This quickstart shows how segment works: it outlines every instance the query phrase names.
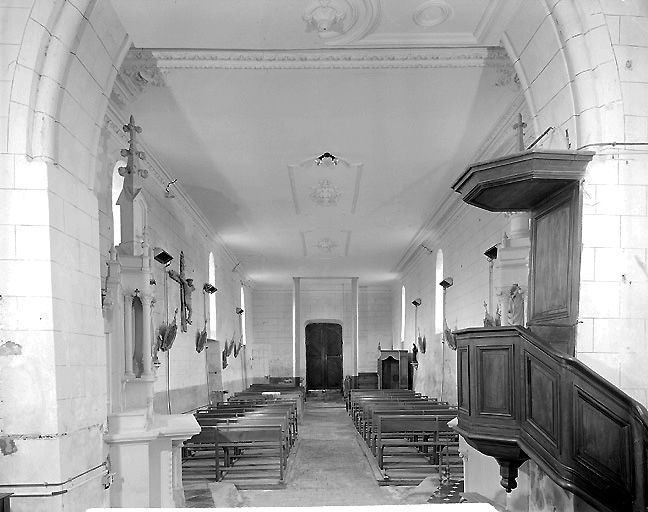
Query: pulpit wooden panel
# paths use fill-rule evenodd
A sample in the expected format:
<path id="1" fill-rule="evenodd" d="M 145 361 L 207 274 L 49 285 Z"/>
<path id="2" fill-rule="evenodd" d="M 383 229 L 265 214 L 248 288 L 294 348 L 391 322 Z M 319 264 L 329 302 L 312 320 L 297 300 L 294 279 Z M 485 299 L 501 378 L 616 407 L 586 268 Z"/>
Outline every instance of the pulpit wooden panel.
<path id="1" fill-rule="evenodd" d="M 495 457 L 500 465 L 501 484 L 509 491 L 516 486 L 517 468 L 528 458 L 533 459 L 556 483 L 586 500 L 598 510 L 620 512 L 646 512 L 648 471 L 648 411 L 579 361 L 551 347 L 526 328 L 511 327 L 473 328 L 456 331 L 458 359 L 458 378 L 462 406 L 458 410 L 457 430 L 469 444 L 485 454 Z"/>
<path id="2" fill-rule="evenodd" d="M 469 369 L 469 352 L 467 348 L 462 349 L 457 351 L 458 375 L 462 377 L 458 381 L 458 409 L 467 414 L 469 414 L 470 408 L 470 384 L 468 367 Z"/>
<path id="3" fill-rule="evenodd" d="M 559 374 L 550 367 L 531 354 L 525 353 L 526 386 L 525 401 L 526 407 L 525 416 L 530 428 L 536 430 L 537 434 L 544 437 L 547 442 L 557 448 L 560 442 L 559 419 L 560 411 L 559 407 L 558 391 Z"/>
<path id="4" fill-rule="evenodd" d="M 487 347 L 477 347 L 476 355 L 479 367 L 479 385 L 477 389 L 477 412 L 479 416 L 502 416 L 511 417 L 513 413 L 513 400 L 512 377 L 513 367 L 512 346 L 489 346 Z"/>
<path id="5" fill-rule="evenodd" d="M 531 243 L 529 289 L 529 319 L 527 324 L 531 330 L 555 348 L 571 355 L 574 355 L 575 339 L 575 329 L 578 313 L 578 298 L 580 271 L 580 249 L 581 241 L 579 223 L 581 207 L 581 192 L 577 183 L 551 198 L 531 214 Z"/>

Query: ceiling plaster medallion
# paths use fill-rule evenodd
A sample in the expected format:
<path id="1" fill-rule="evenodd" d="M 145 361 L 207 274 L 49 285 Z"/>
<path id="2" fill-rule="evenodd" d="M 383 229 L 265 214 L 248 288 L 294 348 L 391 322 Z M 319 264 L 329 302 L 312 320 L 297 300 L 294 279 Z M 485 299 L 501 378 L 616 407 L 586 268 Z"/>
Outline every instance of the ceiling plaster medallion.
<path id="1" fill-rule="evenodd" d="M 325 206 L 325 207 L 337 205 L 341 193 L 325 178 L 320 181 L 318 187 L 314 187 L 310 196 L 313 201 L 320 206 Z"/>
<path id="2" fill-rule="evenodd" d="M 450 18 L 454 14 L 451 6 L 444 2 L 433 0 L 425 2 L 418 7 L 413 14 L 413 21 L 418 25 L 425 28 L 428 28 L 440 25 Z"/>
<path id="3" fill-rule="evenodd" d="M 303 14 L 303 19 L 308 23 L 309 27 L 315 27 L 322 38 L 327 37 L 332 32 L 339 34 L 344 32 L 343 20 L 349 15 L 350 7 L 346 1 L 340 0 L 319 0 L 318 3 L 310 5 L 308 10 Z"/>
<path id="4" fill-rule="evenodd" d="M 329 238 L 323 238 L 318 241 L 317 246 L 318 250 L 319 248 L 322 252 L 331 253 L 336 247 L 337 249 L 338 244 L 333 240 Z"/>
<path id="5" fill-rule="evenodd" d="M 308 24 L 308 29 L 316 29 L 320 38 L 330 45 L 348 44 L 360 40 L 372 32 L 379 23 L 381 15 L 380 0 L 315 0 L 310 2 L 302 17 Z"/>

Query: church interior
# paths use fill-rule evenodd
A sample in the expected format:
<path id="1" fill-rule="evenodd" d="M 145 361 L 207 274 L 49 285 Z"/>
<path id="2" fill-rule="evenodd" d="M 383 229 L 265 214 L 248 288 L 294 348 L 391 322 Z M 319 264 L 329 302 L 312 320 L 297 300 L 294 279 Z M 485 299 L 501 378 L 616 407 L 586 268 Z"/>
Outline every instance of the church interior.
<path id="1" fill-rule="evenodd" d="M 0 0 L 0 512 L 83 511 L 93 508 L 158 508 L 361 505 L 398 505 L 520 512 L 648 511 L 648 113 L 648 1 L 635 0 Z"/>

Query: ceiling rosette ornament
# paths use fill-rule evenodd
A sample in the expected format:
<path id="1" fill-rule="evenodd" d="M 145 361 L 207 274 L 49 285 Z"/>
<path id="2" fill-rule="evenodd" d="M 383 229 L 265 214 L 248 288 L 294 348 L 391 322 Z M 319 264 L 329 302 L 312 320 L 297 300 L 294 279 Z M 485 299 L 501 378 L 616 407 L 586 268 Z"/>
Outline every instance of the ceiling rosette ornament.
<path id="1" fill-rule="evenodd" d="M 320 180 L 320 181 L 318 186 L 313 188 L 310 198 L 317 204 L 321 206 L 336 206 L 341 193 L 336 188 L 327 178 Z"/>
<path id="2" fill-rule="evenodd" d="M 309 30 L 316 30 L 319 37 L 329 45 L 345 45 L 359 40 L 370 34 L 380 22 L 380 0 L 312 0 L 307 6 L 302 16 Z"/>
<path id="3" fill-rule="evenodd" d="M 426 28 L 434 27 L 443 23 L 453 15 L 453 11 L 450 5 L 445 2 L 436 0 L 429 0 L 418 6 L 413 15 L 413 22 L 419 26 Z"/>
<path id="4" fill-rule="evenodd" d="M 333 240 L 329 238 L 323 238 L 319 240 L 317 244 L 317 248 L 326 253 L 331 253 L 334 249 L 338 247 L 338 244 Z"/>

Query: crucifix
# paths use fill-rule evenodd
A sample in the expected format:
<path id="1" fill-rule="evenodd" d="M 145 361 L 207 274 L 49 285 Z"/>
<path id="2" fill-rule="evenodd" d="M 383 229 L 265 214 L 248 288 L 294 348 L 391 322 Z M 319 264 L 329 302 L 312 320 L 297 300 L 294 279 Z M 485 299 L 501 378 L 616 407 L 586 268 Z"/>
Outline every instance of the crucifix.
<path id="1" fill-rule="evenodd" d="M 523 122 L 522 114 L 520 112 L 518 115 L 518 122 L 513 125 L 513 129 L 517 132 L 518 144 L 518 150 L 521 152 L 525 150 L 524 137 L 524 130 L 527 126 L 527 124 Z"/>
<path id="2" fill-rule="evenodd" d="M 182 250 L 180 254 L 179 272 L 172 270 L 167 271 L 169 276 L 180 285 L 180 320 L 182 332 L 187 332 L 187 324 L 192 324 L 192 300 L 191 293 L 195 290 L 195 286 L 193 284 L 193 279 L 185 277 L 185 271 L 184 254 Z"/>

